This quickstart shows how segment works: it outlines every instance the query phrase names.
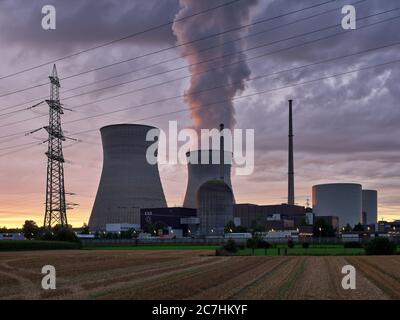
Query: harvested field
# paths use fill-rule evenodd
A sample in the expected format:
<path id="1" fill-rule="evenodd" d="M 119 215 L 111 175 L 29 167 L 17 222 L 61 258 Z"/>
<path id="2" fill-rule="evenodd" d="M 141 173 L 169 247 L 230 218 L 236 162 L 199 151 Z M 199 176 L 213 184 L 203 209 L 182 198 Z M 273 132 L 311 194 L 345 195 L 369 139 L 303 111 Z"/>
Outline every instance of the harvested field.
<path id="1" fill-rule="evenodd" d="M 400 256 L 373 257 L 369 256 L 332 256 L 328 257 L 284 256 L 271 257 L 255 256 L 214 257 L 212 251 L 205 250 L 115 251 L 80 251 L 0 252 L 0 299 L 184 299 L 356 299 L 400 299 Z M 43 265 L 54 265 L 57 272 L 57 289 L 48 291 L 41 289 L 41 269 Z M 355 266 L 357 273 L 357 290 L 344 290 L 341 285 L 342 278 L 341 269 L 346 263 Z"/>

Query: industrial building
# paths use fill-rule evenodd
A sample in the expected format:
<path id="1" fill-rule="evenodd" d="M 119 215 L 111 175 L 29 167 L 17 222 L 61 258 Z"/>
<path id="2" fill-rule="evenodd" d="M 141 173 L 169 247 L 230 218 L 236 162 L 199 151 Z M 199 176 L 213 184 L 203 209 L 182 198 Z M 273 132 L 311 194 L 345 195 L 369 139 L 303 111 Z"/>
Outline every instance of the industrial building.
<path id="1" fill-rule="evenodd" d="M 277 230 L 278 228 L 287 229 L 297 227 L 307 221 L 306 208 L 301 206 L 285 204 L 277 205 L 267 205 L 245 204 L 236 204 L 234 208 L 234 217 L 236 221 L 240 221 L 240 225 L 244 227 L 249 228 L 255 225 L 261 225 L 267 228 L 267 230 L 273 229 Z"/>
<path id="2" fill-rule="evenodd" d="M 165 207 L 161 208 L 142 208 L 140 211 L 140 223 L 142 229 L 146 229 L 146 225 L 154 225 L 158 223 L 163 223 L 166 227 L 170 227 L 176 234 L 180 233 L 184 236 L 187 236 L 191 234 L 196 234 L 198 227 L 199 221 L 197 217 L 196 210 L 192 208 L 174 207 L 170 207 L 168 208 Z"/>
<path id="3" fill-rule="evenodd" d="M 377 191 L 373 190 L 363 190 L 361 185 L 356 183 L 333 183 L 329 184 L 313 185 L 312 192 L 313 213 L 317 216 L 337 216 L 339 219 L 339 226 L 345 226 L 348 224 L 353 227 L 359 223 L 365 225 L 377 223 Z"/>
<path id="4" fill-rule="evenodd" d="M 337 216 L 339 219 L 339 225 L 344 226 L 348 225 L 353 226 L 361 222 L 362 204 L 362 187 L 360 184 L 350 183 L 334 183 L 330 184 L 326 184 L 316 185 L 312 187 L 312 197 L 313 213 L 317 216 Z"/>
<path id="5" fill-rule="evenodd" d="M 333 231 L 336 232 L 339 230 L 339 217 L 335 216 L 315 216 L 315 221 L 322 220 L 327 224 L 332 227 Z"/>
<path id="6" fill-rule="evenodd" d="M 148 147 L 155 142 L 150 141 L 146 141 L 146 135 L 148 131 L 155 128 L 150 126 L 131 124 L 120 124 L 107 126 L 100 129 L 103 148 L 103 167 L 99 185 L 89 222 L 90 231 L 104 231 L 106 228 L 106 224 L 119 223 L 125 223 L 140 224 L 140 208 L 153 208 L 167 207 L 167 205 L 160 178 L 157 164 L 153 165 L 149 164 L 146 158 L 146 152 Z"/>
<path id="7" fill-rule="evenodd" d="M 376 224 L 378 220 L 378 192 L 375 190 L 371 190 L 363 189 L 362 192 L 362 210 L 364 221 L 363 220 L 363 225 L 374 224 Z"/>

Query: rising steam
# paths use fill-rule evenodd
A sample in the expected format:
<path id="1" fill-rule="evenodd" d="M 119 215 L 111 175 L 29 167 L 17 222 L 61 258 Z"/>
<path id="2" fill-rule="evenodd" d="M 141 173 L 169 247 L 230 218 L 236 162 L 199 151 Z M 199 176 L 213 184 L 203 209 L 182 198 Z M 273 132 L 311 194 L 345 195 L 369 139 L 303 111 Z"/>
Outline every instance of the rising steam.
<path id="1" fill-rule="evenodd" d="M 185 45 L 181 47 L 181 52 L 190 65 L 189 70 L 191 74 L 190 86 L 186 93 L 186 101 L 191 109 L 195 130 L 217 128 L 222 121 L 227 128 L 233 128 L 235 124 L 235 113 L 232 98 L 245 89 L 245 81 L 250 75 L 250 70 L 245 60 L 245 54 L 239 52 L 246 48 L 245 40 L 231 41 L 240 38 L 248 32 L 243 28 L 235 31 L 221 34 L 217 36 Z M 175 22 L 172 27 L 179 44 L 185 43 L 202 38 L 244 25 L 248 24 L 250 20 L 250 9 L 258 0 L 246 0 L 200 15 Z M 209 8 L 212 2 L 200 0 L 180 0 L 181 9 L 176 16 L 176 20 Z M 224 84 L 225 87 L 200 93 L 195 93 Z M 219 67 L 229 65 L 239 61 L 240 62 L 224 68 Z M 218 45 L 222 46 L 208 50 L 204 50 Z M 224 103 L 212 104 L 224 100 Z M 228 55 L 222 59 L 215 58 Z M 199 63 L 207 60 L 207 63 Z M 204 72 L 213 68 L 210 72 Z"/>

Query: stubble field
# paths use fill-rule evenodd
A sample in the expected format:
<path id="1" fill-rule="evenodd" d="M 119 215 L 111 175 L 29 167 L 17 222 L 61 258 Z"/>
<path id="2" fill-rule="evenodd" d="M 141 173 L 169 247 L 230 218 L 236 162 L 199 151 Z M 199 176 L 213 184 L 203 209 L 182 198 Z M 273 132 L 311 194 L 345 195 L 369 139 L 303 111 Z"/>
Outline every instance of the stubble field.
<path id="1" fill-rule="evenodd" d="M 0 253 L 0 299 L 400 299 L 400 256 L 306 257 L 267 257 L 257 256 L 215 257 L 212 251 L 200 250 L 118 251 L 53 251 Z M 57 272 L 57 290 L 42 290 L 41 285 L 43 265 L 54 265 Z M 352 264 L 357 269 L 356 290 L 344 290 L 341 285 L 342 278 L 341 269 L 346 264 Z"/>

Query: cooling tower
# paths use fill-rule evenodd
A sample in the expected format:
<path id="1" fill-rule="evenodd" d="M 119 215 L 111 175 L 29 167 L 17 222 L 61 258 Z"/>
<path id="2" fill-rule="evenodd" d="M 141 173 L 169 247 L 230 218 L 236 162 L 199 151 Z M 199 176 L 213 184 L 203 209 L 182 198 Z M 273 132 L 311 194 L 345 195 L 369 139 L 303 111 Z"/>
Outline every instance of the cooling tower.
<path id="1" fill-rule="evenodd" d="M 197 211 L 197 216 L 200 220 L 199 231 L 199 236 L 219 236 L 224 235 L 224 229 L 228 222 L 233 220 L 233 194 L 231 189 L 223 180 L 210 180 L 201 185 L 196 195 Z"/>
<path id="2" fill-rule="evenodd" d="M 362 211 L 366 213 L 366 220 L 367 224 L 376 224 L 378 219 L 377 214 L 378 216 L 378 194 L 376 190 L 362 190 Z"/>
<path id="3" fill-rule="evenodd" d="M 134 223 L 138 219 L 134 216 L 139 208 L 158 208 L 167 206 L 159 175 L 158 166 L 149 164 L 146 159 L 146 150 L 155 141 L 146 141 L 146 135 L 148 131 L 155 128 L 150 126 L 129 124 L 118 124 L 104 127 L 100 129 L 103 147 L 103 167 L 100 181 L 96 197 L 89 222 L 90 231 L 104 231 L 107 223 Z"/>
<path id="4" fill-rule="evenodd" d="M 202 154 L 206 153 L 208 150 L 197 150 L 186 153 L 188 159 L 197 159 L 197 164 L 188 162 L 188 180 L 186 192 L 184 200 L 183 207 L 190 208 L 197 208 L 196 199 L 196 195 L 201 185 L 208 181 L 221 178 L 221 164 L 212 164 L 212 158 L 218 155 L 219 157 L 220 150 L 210 150 L 209 155 L 208 163 L 201 163 Z M 232 191 L 231 176 L 231 165 L 228 160 L 232 157 L 232 153 L 225 151 L 224 156 L 225 162 L 223 166 L 224 168 L 224 181 Z"/>
<path id="5" fill-rule="evenodd" d="M 324 184 L 313 186 L 312 191 L 313 212 L 317 218 L 320 216 L 335 216 L 339 217 L 339 226 L 345 226 L 348 224 L 353 227 L 361 221 L 362 209 L 362 188 L 360 184 L 346 183 L 335 183 L 331 184 Z"/>

